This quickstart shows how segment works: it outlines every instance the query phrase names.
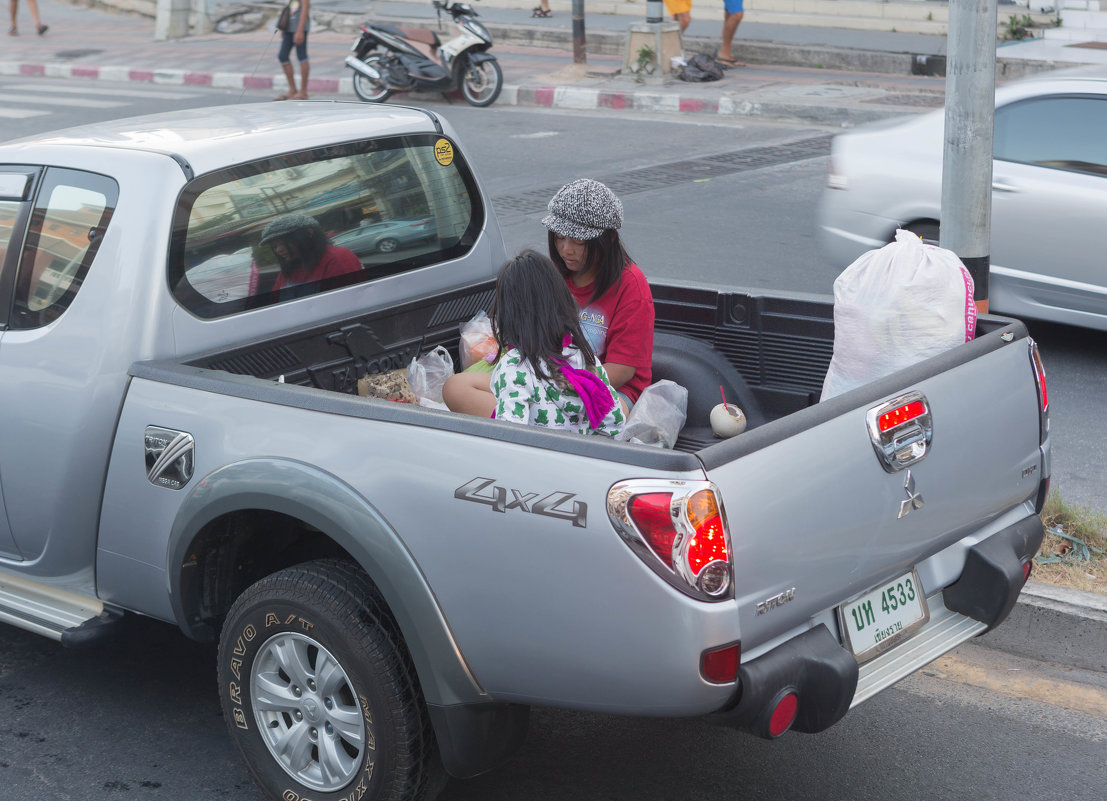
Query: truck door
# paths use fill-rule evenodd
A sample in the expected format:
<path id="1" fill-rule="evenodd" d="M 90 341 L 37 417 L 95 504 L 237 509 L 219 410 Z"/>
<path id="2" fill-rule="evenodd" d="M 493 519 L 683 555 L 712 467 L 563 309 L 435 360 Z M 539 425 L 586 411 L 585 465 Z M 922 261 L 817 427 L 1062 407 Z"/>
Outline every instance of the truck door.
<path id="1" fill-rule="evenodd" d="M 0 516 L 0 553 L 28 560 L 40 558 L 48 546 L 63 562 L 50 569 L 74 571 L 73 564 L 91 563 L 111 433 L 120 400 L 105 388 L 104 380 L 125 381 L 104 365 L 105 331 L 118 324 L 122 312 L 110 313 L 89 288 L 88 271 L 103 239 L 118 196 L 118 186 L 111 178 L 79 170 L 7 168 L 0 164 L 0 242 L 7 239 L 0 282 L 0 477 L 2 512 Z"/>
<path id="2" fill-rule="evenodd" d="M 0 360 L 3 353 L 3 342 L 11 311 L 11 294 L 28 211 L 28 202 L 36 173 L 25 168 L 10 168 L 0 167 Z M 4 495 L 4 470 L 0 468 L 0 558 L 21 559 L 10 529 Z M 4 461 L 3 454 L 10 446 L 6 439 L 0 439 L 0 462 Z"/>

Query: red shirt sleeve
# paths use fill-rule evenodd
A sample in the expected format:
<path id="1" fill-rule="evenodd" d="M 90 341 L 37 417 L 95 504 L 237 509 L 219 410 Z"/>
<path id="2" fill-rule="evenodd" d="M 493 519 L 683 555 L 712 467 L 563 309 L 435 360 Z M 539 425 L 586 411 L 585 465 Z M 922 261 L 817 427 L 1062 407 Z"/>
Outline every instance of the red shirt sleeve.
<path id="1" fill-rule="evenodd" d="M 615 302 L 610 311 L 611 324 L 608 330 L 604 361 L 632 366 L 636 368 L 635 376 L 622 389 L 635 401 L 643 388 L 652 383 L 652 354 L 655 314 L 652 295 L 645 277 L 637 266 L 632 264 L 626 268 L 618 287 Z"/>

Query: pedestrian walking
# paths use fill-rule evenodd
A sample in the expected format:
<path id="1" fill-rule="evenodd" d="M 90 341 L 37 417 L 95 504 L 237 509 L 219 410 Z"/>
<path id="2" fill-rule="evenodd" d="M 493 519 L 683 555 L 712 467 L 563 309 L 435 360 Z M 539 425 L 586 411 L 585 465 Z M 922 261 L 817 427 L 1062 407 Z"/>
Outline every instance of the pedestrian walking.
<path id="1" fill-rule="evenodd" d="M 37 34 L 41 36 L 46 33 L 49 27 L 41 21 L 37 4 L 37 0 L 26 0 L 29 9 L 34 23 Z M 18 0 L 10 0 L 10 22 L 9 35 L 14 36 L 18 36 L 17 16 L 18 8 Z"/>
<path id="2" fill-rule="evenodd" d="M 716 59 L 724 68 L 746 66 L 741 62 L 736 60 L 733 56 L 731 51 L 733 39 L 744 15 L 743 0 L 724 0 L 724 18 L 722 28 L 722 40 Z"/>
<path id="3" fill-rule="evenodd" d="M 672 16 L 674 21 L 679 22 L 681 33 L 685 32 L 691 21 L 691 14 L 692 0 L 664 0 L 665 7 Z"/>
<path id="4" fill-rule="evenodd" d="M 275 98 L 277 100 L 308 99 L 307 91 L 310 67 L 307 48 L 307 41 L 310 24 L 310 0 L 290 0 L 288 5 L 290 13 L 287 26 L 283 31 L 281 44 L 278 54 L 278 59 L 289 85 L 289 91 Z M 301 78 L 299 91 L 297 88 L 294 72 L 290 57 L 294 47 L 300 68 Z"/>

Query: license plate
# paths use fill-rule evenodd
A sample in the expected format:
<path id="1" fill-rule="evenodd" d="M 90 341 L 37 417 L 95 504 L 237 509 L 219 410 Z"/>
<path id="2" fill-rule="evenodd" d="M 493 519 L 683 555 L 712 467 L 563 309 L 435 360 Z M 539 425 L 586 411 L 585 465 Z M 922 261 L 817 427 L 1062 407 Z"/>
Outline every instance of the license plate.
<path id="1" fill-rule="evenodd" d="M 859 662 L 872 658 L 908 636 L 929 621 L 929 613 L 917 573 L 912 571 L 877 587 L 854 600 L 838 607 L 839 620 L 846 642 Z"/>

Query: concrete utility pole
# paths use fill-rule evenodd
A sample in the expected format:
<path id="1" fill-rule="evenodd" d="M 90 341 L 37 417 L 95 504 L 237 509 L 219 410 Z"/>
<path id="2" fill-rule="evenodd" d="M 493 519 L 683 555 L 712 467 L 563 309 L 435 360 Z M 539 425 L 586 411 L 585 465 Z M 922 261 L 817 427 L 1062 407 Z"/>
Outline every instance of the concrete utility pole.
<path id="1" fill-rule="evenodd" d="M 162 41 L 186 37 L 189 33 L 189 16 L 191 9 L 191 0 L 157 0 L 154 41 Z"/>
<path id="2" fill-rule="evenodd" d="M 973 277 L 978 311 L 987 313 L 990 255 L 991 202 L 997 21 L 997 0 L 949 0 L 942 195 L 941 200 L 940 245 L 958 255 Z"/>
<path id="3" fill-rule="evenodd" d="M 572 0 L 571 10 L 572 20 L 572 31 L 574 63 L 579 64 L 587 64 L 584 12 L 584 0 Z"/>

